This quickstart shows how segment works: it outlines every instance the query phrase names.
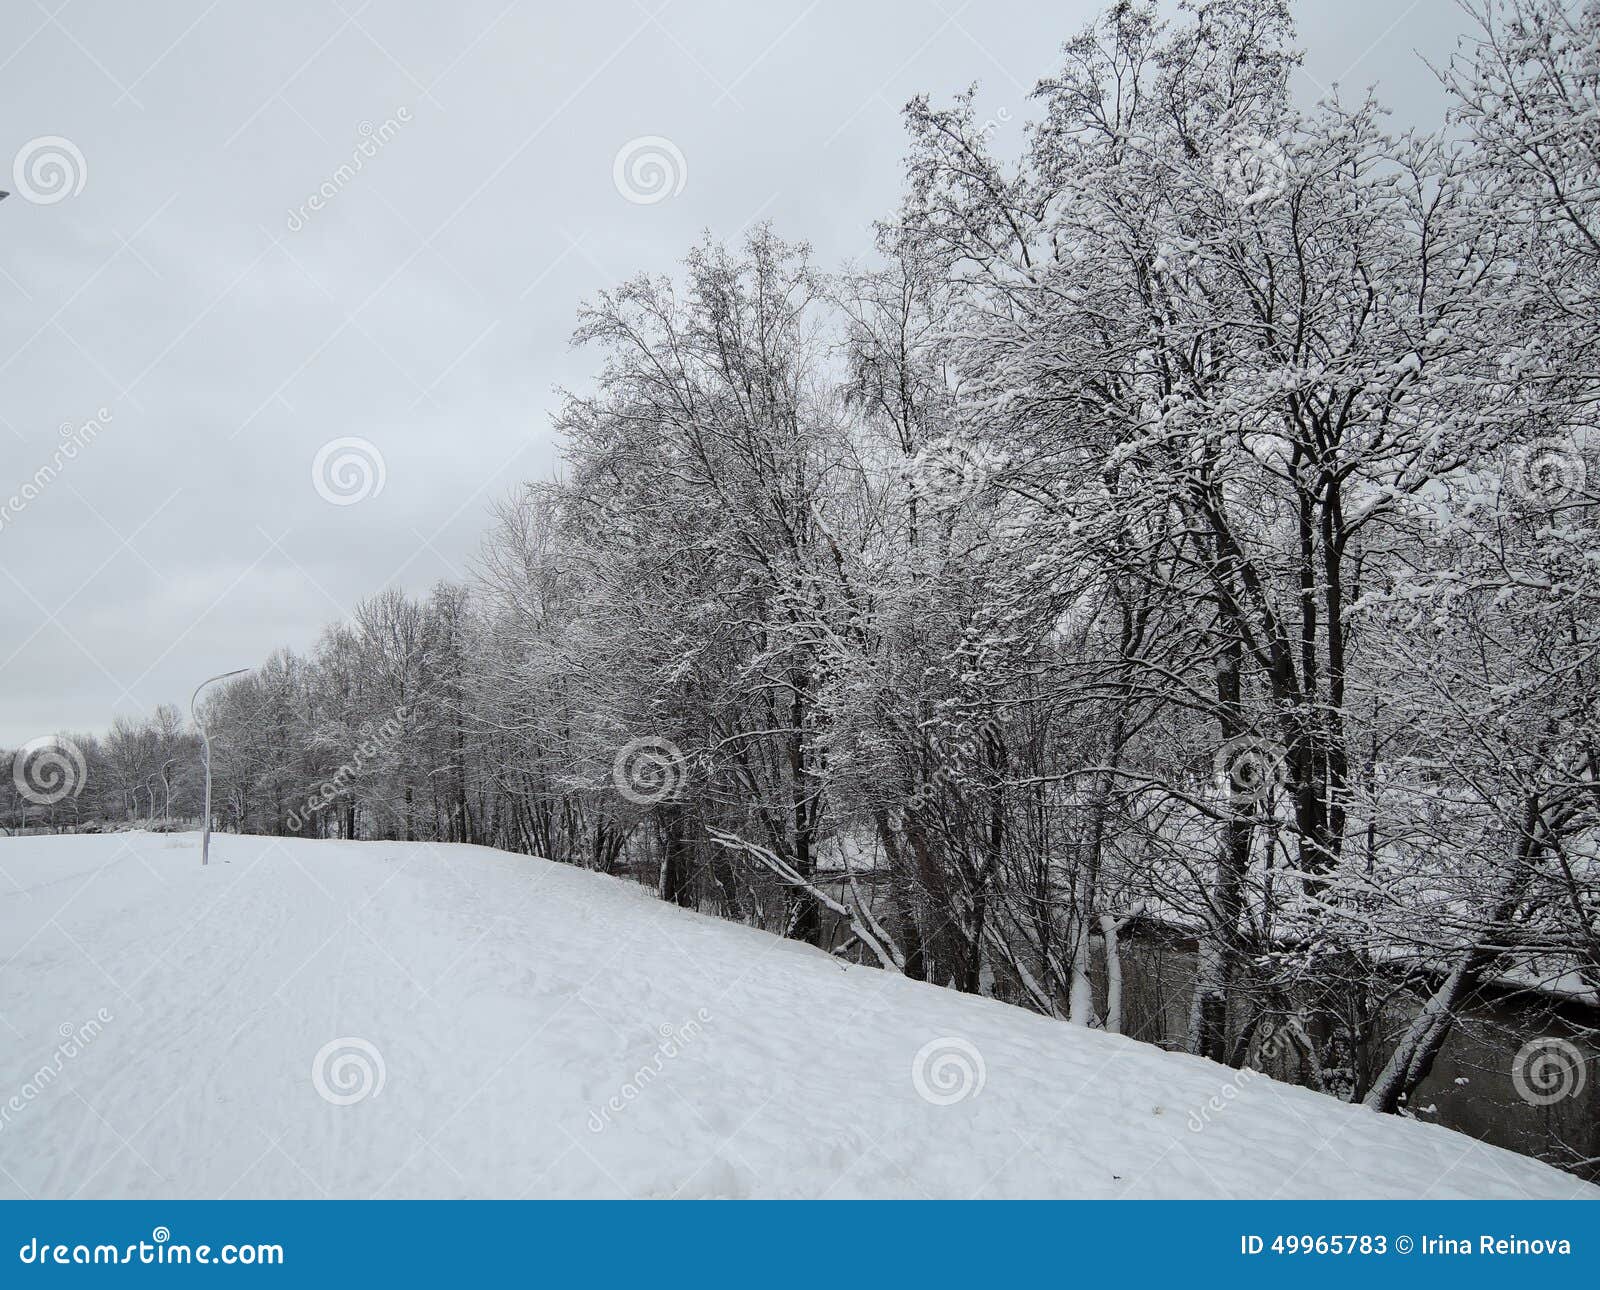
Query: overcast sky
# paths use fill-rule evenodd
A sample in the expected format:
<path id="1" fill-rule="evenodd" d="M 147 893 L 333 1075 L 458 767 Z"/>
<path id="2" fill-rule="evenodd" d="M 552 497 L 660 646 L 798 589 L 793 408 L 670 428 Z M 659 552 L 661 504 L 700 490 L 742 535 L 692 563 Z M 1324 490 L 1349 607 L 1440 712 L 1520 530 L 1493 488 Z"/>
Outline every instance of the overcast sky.
<path id="1" fill-rule="evenodd" d="M 60 730 L 103 730 L 114 714 L 182 700 L 206 674 L 256 663 L 280 644 L 303 650 L 360 598 L 393 583 L 414 591 L 466 572 L 492 500 L 556 462 L 550 419 L 556 385 L 580 386 L 593 360 L 566 343 L 578 302 L 639 269 L 670 270 L 703 229 L 729 239 L 757 218 L 811 242 L 824 266 L 868 251 L 871 221 L 893 210 L 902 171 L 901 103 L 921 90 L 942 98 L 977 79 L 981 108 L 1015 139 L 1032 85 L 1099 3 L 968 3 L 952 0 L 746 4 L 700 0 L 547 4 L 526 0 L 275 0 L 8 0 L 0 10 L 0 171 L 17 155 L 0 209 L 0 509 L 0 745 Z M 1319 0 L 1299 6 L 1308 104 L 1336 80 L 1348 93 L 1376 83 L 1400 125 L 1436 123 L 1443 97 L 1416 55 L 1446 56 L 1463 23 L 1449 0 Z M 614 175 L 619 149 L 644 136 L 668 139 L 684 161 L 660 201 L 629 201 Z M 383 474 L 333 473 L 319 490 L 312 468 L 326 443 L 354 437 L 376 446 Z M 5 502 L 48 463 L 60 471 L 18 508 Z M 648 163 L 621 186 L 650 198 Z"/>

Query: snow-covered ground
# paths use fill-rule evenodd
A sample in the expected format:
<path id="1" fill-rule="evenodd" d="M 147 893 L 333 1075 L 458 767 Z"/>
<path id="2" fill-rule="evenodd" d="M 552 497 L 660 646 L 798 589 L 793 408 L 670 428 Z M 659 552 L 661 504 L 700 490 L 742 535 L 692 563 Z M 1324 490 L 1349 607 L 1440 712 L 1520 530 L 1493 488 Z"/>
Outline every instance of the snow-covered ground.
<path id="1" fill-rule="evenodd" d="M 545 862 L 473 847 L 214 837 L 211 867 L 200 868 L 197 836 L 133 834 L 0 841 L 0 1196 L 223 1197 L 611 1196 L 982 1197 L 1600 1197 L 1600 1190 L 1543 1165 L 1434 1126 L 1379 1116 L 1261 1078 L 834 960 L 793 942 L 663 905 L 637 886 Z"/>

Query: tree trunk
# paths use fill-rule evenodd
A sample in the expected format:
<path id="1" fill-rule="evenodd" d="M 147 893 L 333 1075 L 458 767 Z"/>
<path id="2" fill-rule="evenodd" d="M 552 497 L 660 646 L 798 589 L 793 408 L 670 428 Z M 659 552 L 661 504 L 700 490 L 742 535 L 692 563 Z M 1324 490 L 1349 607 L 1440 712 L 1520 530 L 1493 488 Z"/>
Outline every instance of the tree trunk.
<path id="1" fill-rule="evenodd" d="M 1114 916 L 1102 914 L 1099 920 L 1103 936 L 1103 949 L 1107 983 L 1107 1004 L 1102 1028 L 1110 1033 L 1122 1033 L 1122 970 L 1119 938 L 1120 924 Z"/>
<path id="2" fill-rule="evenodd" d="M 1394 1113 L 1426 1079 L 1455 1022 L 1458 1009 L 1480 982 L 1482 973 L 1491 965 L 1494 953 L 1484 945 L 1511 916 L 1524 895 L 1531 872 L 1539 814 L 1537 798 L 1529 802 L 1522 833 L 1515 850 L 1512 868 L 1474 941 L 1458 950 L 1448 973 L 1411 1024 L 1366 1095 L 1363 1105 L 1381 1112 Z"/>
<path id="3" fill-rule="evenodd" d="M 1206 930 L 1199 943 L 1196 981 L 1189 1022 L 1186 1051 L 1225 1063 L 1229 1057 L 1226 1020 L 1238 952 L 1238 927 L 1243 901 L 1243 888 L 1249 862 L 1255 805 L 1246 789 L 1228 774 L 1230 817 L 1226 823 L 1210 899 Z M 1225 642 L 1217 671 L 1216 682 L 1222 740 L 1224 744 L 1246 732 L 1242 711 L 1241 648 L 1236 638 Z"/>
<path id="4" fill-rule="evenodd" d="M 692 841 L 689 836 L 689 825 L 683 806 L 670 802 L 660 807 L 663 838 L 663 852 L 658 893 L 661 899 L 685 907 L 693 907 Z"/>

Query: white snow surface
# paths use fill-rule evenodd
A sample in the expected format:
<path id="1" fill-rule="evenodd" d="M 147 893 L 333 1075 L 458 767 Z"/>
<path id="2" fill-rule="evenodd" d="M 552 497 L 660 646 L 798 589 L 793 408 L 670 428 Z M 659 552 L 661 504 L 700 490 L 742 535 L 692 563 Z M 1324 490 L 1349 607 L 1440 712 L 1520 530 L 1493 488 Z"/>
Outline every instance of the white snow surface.
<path id="1" fill-rule="evenodd" d="M 0 839 L 0 1197 L 1600 1197 L 1600 1190 L 1547 1166 L 1432 1125 L 1379 1116 L 1308 1091 L 864 967 L 846 966 L 807 946 L 665 905 L 635 884 L 540 860 L 467 846 L 213 836 L 211 866 L 200 868 L 197 835 L 130 834 Z M 332 1040 L 349 1042 L 313 1067 Z"/>

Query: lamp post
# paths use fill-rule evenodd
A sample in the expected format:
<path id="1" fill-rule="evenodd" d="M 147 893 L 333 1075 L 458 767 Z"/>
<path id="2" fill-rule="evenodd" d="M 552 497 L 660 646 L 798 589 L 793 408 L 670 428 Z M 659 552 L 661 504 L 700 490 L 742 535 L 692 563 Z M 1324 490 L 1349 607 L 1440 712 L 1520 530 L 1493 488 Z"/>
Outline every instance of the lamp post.
<path id="1" fill-rule="evenodd" d="M 191 715 L 200 731 L 203 746 L 204 792 L 202 847 L 202 865 L 208 865 L 209 839 L 211 827 L 211 759 L 208 733 L 197 709 L 197 701 L 201 691 L 214 682 L 242 674 L 250 669 L 238 669 L 208 678 L 197 687 L 191 698 Z"/>

